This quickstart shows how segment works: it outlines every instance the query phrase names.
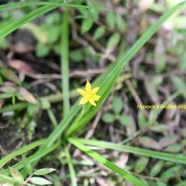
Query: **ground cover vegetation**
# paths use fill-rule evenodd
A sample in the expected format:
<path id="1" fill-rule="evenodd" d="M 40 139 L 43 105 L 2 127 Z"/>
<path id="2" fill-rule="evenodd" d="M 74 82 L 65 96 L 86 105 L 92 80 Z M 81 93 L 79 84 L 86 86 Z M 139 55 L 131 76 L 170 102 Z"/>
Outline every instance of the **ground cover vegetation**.
<path id="1" fill-rule="evenodd" d="M 0 125 L 0 185 L 4 186 L 15 185 L 36 185 L 109 186 L 186 186 L 186 174 L 185 170 L 186 158 L 186 88 L 185 81 L 186 55 L 185 51 L 186 45 L 185 5 L 186 1 L 158 0 L 72 0 L 24 1 L 2 0 L 0 7 Z"/>

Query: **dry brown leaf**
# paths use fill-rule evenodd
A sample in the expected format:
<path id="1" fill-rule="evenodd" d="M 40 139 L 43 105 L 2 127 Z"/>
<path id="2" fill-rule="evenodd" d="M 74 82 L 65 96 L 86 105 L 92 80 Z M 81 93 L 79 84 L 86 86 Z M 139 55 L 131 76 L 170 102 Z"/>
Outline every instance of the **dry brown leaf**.
<path id="1" fill-rule="evenodd" d="M 17 71 L 22 72 L 34 73 L 34 72 L 31 66 L 25 62 L 21 60 L 12 59 L 8 61 L 8 65 L 12 68 L 16 69 Z"/>
<path id="2" fill-rule="evenodd" d="M 20 88 L 18 92 L 18 93 L 22 95 L 24 99 L 25 100 L 33 104 L 36 104 L 37 102 L 37 101 L 32 94 L 25 89 L 24 88 Z"/>
<path id="3" fill-rule="evenodd" d="M 138 139 L 140 144 L 144 146 L 145 147 L 158 150 L 161 150 L 161 147 L 159 143 L 153 139 L 149 137 L 141 136 L 143 137 L 139 137 Z"/>
<path id="4" fill-rule="evenodd" d="M 175 136 L 167 136 L 163 138 L 159 141 L 159 145 L 163 148 L 168 146 L 172 144 L 176 144 L 176 143 L 178 139 L 178 137 L 174 135 Z"/>
<path id="5" fill-rule="evenodd" d="M 129 159 L 128 154 L 122 154 L 119 158 L 115 163 L 118 167 L 123 168 L 123 167 L 128 161 L 128 157 Z"/>
<path id="6" fill-rule="evenodd" d="M 12 82 L 3 82 L 3 83 L 0 87 L 0 92 L 4 92 L 5 93 L 9 91 L 7 90 L 11 88 L 15 93 L 16 91 L 16 84 L 15 84 Z"/>

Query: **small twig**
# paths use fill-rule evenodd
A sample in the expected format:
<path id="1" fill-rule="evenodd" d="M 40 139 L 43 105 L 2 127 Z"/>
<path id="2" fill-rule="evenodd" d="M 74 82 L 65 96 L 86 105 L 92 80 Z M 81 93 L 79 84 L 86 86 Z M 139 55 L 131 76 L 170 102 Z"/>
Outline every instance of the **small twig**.
<path id="1" fill-rule="evenodd" d="M 142 105 L 144 104 L 142 102 L 136 91 L 131 83 L 127 78 L 125 81 L 125 82 L 131 92 L 131 93 L 133 96 L 137 104 Z M 149 115 L 147 111 L 145 110 L 144 109 L 144 113 L 148 118 Z"/>
<path id="2" fill-rule="evenodd" d="M 88 139 L 93 135 L 96 128 L 101 117 L 102 113 L 100 111 L 96 116 L 96 117 L 91 127 L 91 128 L 86 135 L 85 138 Z"/>

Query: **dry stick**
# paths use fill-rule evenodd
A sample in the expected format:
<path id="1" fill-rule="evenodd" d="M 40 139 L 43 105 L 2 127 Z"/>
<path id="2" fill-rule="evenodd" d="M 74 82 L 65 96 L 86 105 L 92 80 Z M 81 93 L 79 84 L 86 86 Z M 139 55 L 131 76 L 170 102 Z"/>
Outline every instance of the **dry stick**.
<path id="1" fill-rule="evenodd" d="M 133 96 L 137 104 L 142 105 L 144 104 L 142 102 L 136 91 L 131 83 L 127 78 L 125 81 L 125 82 L 131 92 L 131 93 Z M 149 114 L 145 109 L 144 111 L 145 114 L 148 118 Z"/>
<path id="2" fill-rule="evenodd" d="M 93 135 L 96 128 L 101 117 L 102 113 L 103 112 L 99 112 L 96 117 L 91 127 L 91 128 L 86 135 L 85 138 L 88 139 L 91 137 L 93 136 L 91 135 Z"/>

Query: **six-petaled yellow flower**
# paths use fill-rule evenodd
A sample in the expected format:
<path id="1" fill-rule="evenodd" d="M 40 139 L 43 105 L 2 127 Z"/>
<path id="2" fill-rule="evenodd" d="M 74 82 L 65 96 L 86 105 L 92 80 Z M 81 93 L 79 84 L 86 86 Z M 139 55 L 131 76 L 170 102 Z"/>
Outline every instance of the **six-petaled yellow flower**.
<path id="1" fill-rule="evenodd" d="M 78 93 L 82 95 L 84 97 L 80 100 L 80 104 L 86 104 L 88 101 L 91 105 L 95 106 L 96 106 L 95 100 L 96 101 L 98 101 L 100 98 L 100 96 L 95 94 L 98 92 L 99 88 L 100 87 L 96 87 L 92 89 L 91 90 L 91 85 L 89 81 L 87 79 L 86 87 L 85 85 L 85 90 L 81 89 L 77 89 Z"/>

